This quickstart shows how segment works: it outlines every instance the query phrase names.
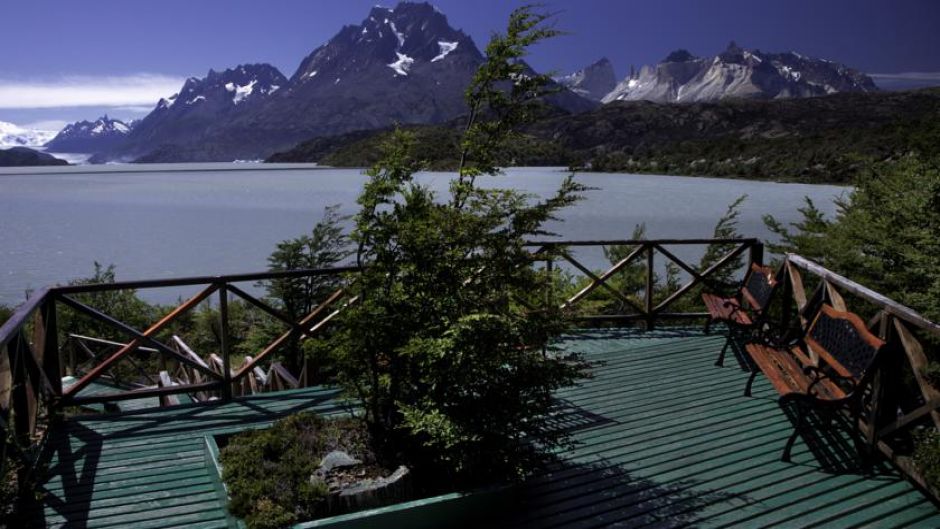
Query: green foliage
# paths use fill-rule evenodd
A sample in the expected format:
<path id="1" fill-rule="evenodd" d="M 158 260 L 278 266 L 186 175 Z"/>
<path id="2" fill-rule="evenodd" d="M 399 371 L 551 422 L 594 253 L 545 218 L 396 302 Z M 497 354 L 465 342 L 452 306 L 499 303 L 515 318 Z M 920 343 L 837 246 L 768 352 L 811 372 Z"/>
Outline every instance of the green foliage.
<path id="1" fill-rule="evenodd" d="M 383 159 L 371 169 L 361 195 L 353 235 L 359 263 L 368 266 L 351 288 L 360 300 L 342 313 L 335 333 L 324 347 L 335 354 L 341 378 L 361 400 L 376 443 L 389 455 L 450 486 L 522 476 L 564 439 L 562 433 L 548 428 L 552 391 L 582 375 L 581 365 L 545 351 L 566 325 L 558 310 L 530 311 L 519 301 L 543 290 L 548 275 L 533 268 L 524 240 L 543 232 L 541 225 L 577 199 L 582 187 L 569 177 L 551 198 L 539 201 L 518 191 L 481 189 L 474 184 L 477 176 L 499 174 L 497 150 L 514 136 L 514 129 L 531 117 L 534 99 L 541 95 L 545 76 L 526 76 L 519 60 L 528 45 L 555 34 L 542 26 L 545 18 L 524 8 L 513 12 L 506 35 L 495 35 L 487 49 L 487 59 L 466 93 L 471 113 L 460 147 L 459 177 L 452 182 L 448 201 L 442 200 L 412 178 L 422 165 L 414 155 L 415 134 L 398 129 L 383 148 Z"/>
<path id="2" fill-rule="evenodd" d="M 742 237 L 737 229 L 741 206 L 746 199 L 748 195 L 741 195 L 730 204 L 723 215 L 718 220 L 713 230 L 712 239 L 730 239 Z M 744 265 L 743 256 L 738 256 L 730 261 L 724 266 L 715 272 L 711 278 L 711 283 L 721 289 L 732 289 L 740 283 L 739 272 Z M 737 246 L 732 243 L 717 243 L 708 245 L 705 253 L 701 259 L 699 265 L 699 270 L 705 270 L 719 262 L 722 258 Z"/>
<path id="3" fill-rule="evenodd" d="M 838 202 L 838 211 L 834 219 L 828 221 L 810 202 L 800 210 L 804 219 L 787 229 L 771 217 L 764 219 L 769 228 L 782 238 L 780 242 L 770 247 L 776 252 L 791 251 L 818 261 L 825 266 L 915 309 L 934 321 L 940 319 L 940 196 L 940 158 L 909 156 L 900 160 L 872 165 L 858 178 L 854 191 Z"/>
<path id="4" fill-rule="evenodd" d="M 12 308 L 5 305 L 0 304 L 0 326 L 8 319 L 12 316 L 13 312 Z"/>
<path id="5" fill-rule="evenodd" d="M 311 520 L 325 513 L 328 489 L 325 483 L 311 478 L 326 453 L 340 449 L 364 461 L 369 460 L 365 434 L 361 422 L 355 419 L 324 419 L 312 413 L 300 413 L 275 422 L 270 429 L 244 431 L 234 436 L 220 453 L 223 476 L 230 498 L 229 509 L 234 515 L 244 518 L 250 529 L 279 529 L 300 521 Z"/>
<path id="6" fill-rule="evenodd" d="M 309 234 L 279 242 L 268 259 L 269 270 L 273 272 L 306 269 L 319 269 L 333 267 L 350 255 L 348 238 L 343 234 L 341 223 L 346 219 L 338 214 L 339 205 L 325 207 L 323 215 Z M 261 286 L 266 288 L 268 296 L 276 300 L 285 313 L 296 321 L 311 311 L 317 303 L 337 289 L 339 279 L 333 275 L 325 275 L 297 278 L 279 279 L 261 282 Z"/>
<path id="7" fill-rule="evenodd" d="M 832 223 L 816 206 L 808 196 L 804 197 L 805 205 L 797 210 L 801 216 L 801 220 L 790 224 L 789 228 L 784 226 L 771 215 L 764 215 L 763 220 L 768 229 L 778 238 L 778 242 L 767 241 L 767 248 L 772 254 L 783 255 L 789 252 L 797 252 L 810 259 L 823 263 L 829 256 L 832 242 L 827 236 Z"/>
<path id="8" fill-rule="evenodd" d="M 268 258 L 269 270 L 275 272 L 292 270 L 329 268 L 337 265 L 350 255 L 350 241 L 343 232 L 341 224 L 348 219 L 338 214 L 339 205 L 325 207 L 322 216 L 310 233 L 280 242 Z M 263 281 L 258 284 L 266 289 L 269 300 L 293 321 L 299 321 L 340 287 L 341 276 L 331 274 Z M 283 323 L 268 319 L 263 324 L 252 326 L 246 334 L 245 344 L 254 351 L 258 351 L 283 331 Z M 300 371 L 304 355 L 299 336 L 293 335 L 278 354 L 289 370 L 296 373 Z"/>
<path id="9" fill-rule="evenodd" d="M 161 315 L 161 309 L 142 300 L 134 289 L 122 289 L 72 294 L 70 297 L 115 319 L 125 323 L 138 330 L 144 330 Z M 68 335 L 72 334 L 110 340 L 123 343 L 130 339 L 129 335 L 103 322 L 64 306 L 60 305 L 58 316 L 59 342 L 65 344 L 68 340 Z M 140 375 L 141 368 L 153 373 L 155 369 L 146 369 L 148 365 L 155 366 L 158 356 L 139 351 L 135 357 L 140 368 L 127 361 L 120 362 L 110 369 L 109 373 L 117 383 L 136 381 Z M 110 284 L 116 281 L 114 264 L 106 267 L 95 261 L 93 276 L 70 281 L 69 285 Z M 74 352 L 79 362 L 87 359 L 87 354 L 73 342 Z"/>
<path id="10" fill-rule="evenodd" d="M 494 151 L 500 165 L 560 165 L 596 171 L 733 177 L 761 180 L 844 183 L 851 183 L 869 162 L 897 160 L 911 153 L 935 157 L 940 143 L 940 122 L 935 117 L 940 109 L 940 89 L 926 89 L 918 91 L 836 95 L 804 99 L 757 101 L 743 99 L 681 105 L 640 102 L 616 102 L 582 114 L 549 116 L 519 130 L 516 140 Z M 389 130 L 359 132 L 308 141 L 289 151 L 272 157 L 269 161 L 313 161 L 328 165 L 366 167 L 378 162 L 380 144 L 391 136 Z M 460 141 L 457 123 L 408 127 L 417 134 L 416 158 L 427 161 L 430 168 L 450 171 L 461 164 L 452 147 Z"/>
<path id="11" fill-rule="evenodd" d="M 940 433 L 935 430 L 921 431 L 915 437 L 915 442 L 916 446 L 914 456 L 914 461 L 922 476 L 930 487 L 936 490 L 940 490 Z"/>

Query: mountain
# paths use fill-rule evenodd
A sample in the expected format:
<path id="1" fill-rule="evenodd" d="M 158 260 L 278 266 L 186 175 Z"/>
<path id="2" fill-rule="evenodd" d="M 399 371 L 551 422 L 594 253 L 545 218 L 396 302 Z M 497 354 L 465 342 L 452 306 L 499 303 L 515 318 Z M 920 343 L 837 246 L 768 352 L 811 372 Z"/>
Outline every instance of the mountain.
<path id="1" fill-rule="evenodd" d="M 500 158 L 507 165 L 536 165 L 567 166 L 594 171 L 737 177 L 753 179 L 849 184 L 868 160 L 881 161 L 905 156 L 913 152 L 935 157 L 940 140 L 940 88 L 905 92 L 842 93 L 806 99 L 752 100 L 740 99 L 682 104 L 629 101 L 609 103 L 587 113 L 549 117 L 531 124 Z M 390 134 L 385 129 L 314 139 L 271 157 L 269 162 L 315 162 L 331 166 L 366 167 L 375 162 L 381 142 Z M 427 161 L 434 170 L 452 170 L 458 165 L 454 154 L 461 130 L 456 121 L 446 125 L 410 127 L 418 139 L 419 158 Z"/>
<path id="2" fill-rule="evenodd" d="M 9 147 L 40 147 L 57 134 L 53 131 L 37 130 L 22 128 L 12 123 L 0 121 L 0 148 Z"/>
<path id="3" fill-rule="evenodd" d="M 135 122 L 127 123 L 120 120 L 112 119 L 105 115 L 93 122 L 87 120 L 69 124 L 44 145 L 45 149 L 52 152 L 75 153 L 93 153 L 111 149 L 121 144 L 135 125 Z"/>
<path id="4" fill-rule="evenodd" d="M 627 77 L 603 98 L 603 102 L 644 100 L 658 102 L 694 102 L 715 101 L 727 98 L 772 99 L 810 97 L 843 92 L 872 92 L 878 90 L 871 78 L 858 71 L 830 61 L 807 57 L 794 52 L 769 53 L 741 48 L 732 42 L 724 52 L 712 57 L 697 57 L 685 50 L 678 50 L 672 53 L 662 62 L 654 66 L 644 66 L 639 72 Z"/>
<path id="5" fill-rule="evenodd" d="M 600 101 L 617 86 L 617 82 L 614 68 L 608 59 L 604 57 L 579 71 L 556 79 L 559 84 L 568 88 L 575 93 L 595 101 Z"/>
<path id="6" fill-rule="evenodd" d="M 13 147 L 8 149 L 0 149 L 0 167 L 44 166 L 57 165 L 70 165 L 65 161 L 48 154 L 24 147 Z"/>
<path id="7" fill-rule="evenodd" d="M 157 148 L 165 148 L 169 145 L 197 147 L 215 129 L 225 126 L 240 115 L 247 113 L 256 108 L 288 84 L 288 79 L 274 67 L 268 64 L 244 64 L 220 72 L 210 69 L 204 78 L 191 77 L 185 81 L 178 93 L 159 100 L 153 111 L 140 120 L 119 146 L 111 151 L 109 158 L 132 160 Z"/>
<path id="8" fill-rule="evenodd" d="M 450 26 L 445 15 L 429 4 L 402 2 L 394 8 L 374 7 L 360 24 L 344 26 L 335 36 L 306 56 L 288 80 L 266 65 L 248 65 L 220 73 L 210 72 L 206 79 L 189 79 L 179 94 L 161 101 L 128 137 L 127 143 L 106 157 L 152 161 L 221 161 L 262 158 L 311 138 L 403 124 L 429 124 L 446 122 L 466 113 L 463 93 L 484 57 L 468 34 Z M 573 112 L 590 110 L 597 105 L 569 91 L 555 95 L 549 101 Z M 243 99 L 238 99 L 240 93 L 250 94 Z"/>

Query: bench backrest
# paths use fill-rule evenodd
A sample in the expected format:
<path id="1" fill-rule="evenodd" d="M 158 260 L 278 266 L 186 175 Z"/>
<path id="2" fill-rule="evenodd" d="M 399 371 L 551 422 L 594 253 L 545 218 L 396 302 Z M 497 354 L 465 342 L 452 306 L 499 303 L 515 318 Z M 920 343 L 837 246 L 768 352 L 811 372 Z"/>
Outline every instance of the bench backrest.
<path id="1" fill-rule="evenodd" d="M 864 378 L 874 364 L 880 351 L 884 348 L 885 342 L 870 332 L 861 318 L 854 313 L 839 311 L 827 304 L 823 304 L 808 330 L 805 340 L 806 344 L 841 376 L 852 378 L 857 382 Z"/>
<path id="2" fill-rule="evenodd" d="M 767 266 L 761 266 L 753 262 L 741 288 L 741 294 L 745 301 L 749 304 L 751 309 L 759 313 L 765 310 L 770 301 L 774 289 L 777 283 L 773 269 Z"/>

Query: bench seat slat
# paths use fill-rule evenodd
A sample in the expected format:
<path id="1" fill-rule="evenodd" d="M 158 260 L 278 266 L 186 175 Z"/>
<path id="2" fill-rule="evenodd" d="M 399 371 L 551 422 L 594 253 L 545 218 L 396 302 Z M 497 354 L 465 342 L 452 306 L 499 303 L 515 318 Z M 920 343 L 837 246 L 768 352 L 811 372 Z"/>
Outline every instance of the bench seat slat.
<path id="1" fill-rule="evenodd" d="M 752 320 L 748 314 L 736 299 L 732 298 L 725 298 L 712 294 L 704 293 L 703 297 L 707 310 L 712 318 L 718 320 L 730 320 L 742 325 L 752 325 Z"/>
<path id="2" fill-rule="evenodd" d="M 747 351 L 763 373 L 767 376 L 776 390 L 782 395 L 797 393 L 807 394 L 811 386 L 817 396 L 825 400 L 837 400 L 845 397 L 846 393 L 836 384 L 825 378 L 814 383 L 815 379 L 803 372 L 803 367 L 791 353 L 756 343 L 747 344 Z"/>

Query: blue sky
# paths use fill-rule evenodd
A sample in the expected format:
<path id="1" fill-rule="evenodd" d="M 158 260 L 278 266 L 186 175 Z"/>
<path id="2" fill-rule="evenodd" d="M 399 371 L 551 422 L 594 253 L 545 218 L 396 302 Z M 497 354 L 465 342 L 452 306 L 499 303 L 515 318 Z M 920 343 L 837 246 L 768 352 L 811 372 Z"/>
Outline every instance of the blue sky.
<path id="1" fill-rule="evenodd" d="M 93 118 L 106 111 L 118 117 L 139 117 L 161 97 L 172 94 L 186 76 L 204 76 L 209 68 L 222 69 L 246 62 L 270 62 L 289 77 L 305 55 L 334 35 L 344 24 L 358 24 L 377 0 L 162 0 L 154 3 L 137 0 L 5 0 L 0 33 L 6 52 L 0 56 L 0 120 L 24 124 Z M 539 70 L 573 71 L 605 55 L 611 59 L 620 77 L 632 66 L 658 62 L 674 49 L 684 48 L 701 55 L 717 53 L 732 40 L 745 47 L 773 51 L 792 50 L 841 62 L 870 73 L 940 72 L 940 0 L 580 0 L 548 0 L 546 9 L 558 12 L 557 26 L 571 33 L 534 49 L 530 62 Z M 482 48 L 491 32 L 502 28 L 511 9 L 526 2 L 513 0 L 435 0 L 452 25 L 467 31 Z"/>

